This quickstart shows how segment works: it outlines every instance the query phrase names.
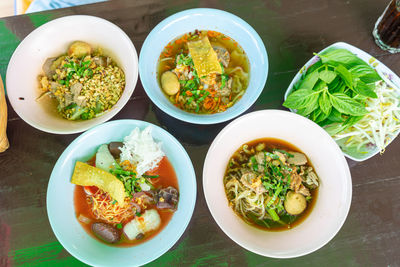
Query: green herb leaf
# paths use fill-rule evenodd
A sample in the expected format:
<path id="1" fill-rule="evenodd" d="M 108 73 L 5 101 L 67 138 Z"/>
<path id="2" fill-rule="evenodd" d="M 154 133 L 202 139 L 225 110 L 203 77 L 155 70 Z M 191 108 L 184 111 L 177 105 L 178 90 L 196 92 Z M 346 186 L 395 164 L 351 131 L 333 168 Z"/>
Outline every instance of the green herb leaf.
<path id="1" fill-rule="evenodd" d="M 328 84 L 330 83 L 336 78 L 337 74 L 333 71 L 326 69 L 319 72 L 319 79 L 320 79 L 327 83 Z"/>
<path id="2" fill-rule="evenodd" d="M 351 116 L 341 125 L 347 128 L 345 128 L 345 129 L 352 126 L 362 119 L 365 116 Z"/>
<path id="3" fill-rule="evenodd" d="M 330 101 L 333 107 L 342 113 L 351 115 L 355 116 L 359 116 L 364 115 L 368 112 L 363 105 L 349 97 L 348 95 L 341 93 L 335 93 L 330 95 Z"/>
<path id="4" fill-rule="evenodd" d="M 377 98 L 377 96 L 375 92 L 374 93 L 374 89 L 369 86 L 362 81 L 360 80 L 356 80 L 355 86 L 354 86 L 353 90 L 357 93 L 361 95 L 373 98 Z"/>
<path id="5" fill-rule="evenodd" d="M 280 219 L 275 210 L 273 209 L 268 209 L 267 211 L 271 217 L 273 219 L 271 220 L 277 221 L 281 220 Z"/>
<path id="6" fill-rule="evenodd" d="M 331 48 L 318 55 L 321 59 L 322 63 L 332 64 L 330 65 L 336 66 L 340 64 L 344 65 L 346 68 L 350 68 L 354 66 L 361 65 L 368 65 L 368 64 L 349 51 L 345 49 L 341 49 Z"/>
<path id="7" fill-rule="evenodd" d="M 300 89 L 291 93 L 283 104 L 283 106 L 288 107 L 286 108 L 299 109 L 304 108 L 311 104 L 317 103 L 319 93 L 309 89 Z"/>
<path id="8" fill-rule="evenodd" d="M 147 175 L 143 174 L 142 177 L 152 179 L 158 178 L 160 176 L 158 175 Z"/>
<path id="9" fill-rule="evenodd" d="M 329 115 L 332 109 L 332 105 L 329 99 L 329 96 L 327 92 L 325 91 L 324 90 L 319 98 L 319 106 L 321 110 L 321 111 L 327 115 Z"/>
<path id="10" fill-rule="evenodd" d="M 338 65 L 335 69 L 336 73 L 339 75 L 340 75 L 344 82 L 348 87 L 353 88 L 353 79 L 351 74 L 344 66 L 340 65 Z"/>
<path id="11" fill-rule="evenodd" d="M 315 85 L 319 78 L 319 74 L 318 71 L 315 71 L 311 73 L 306 75 L 302 81 L 300 82 L 299 87 L 301 89 L 309 89 L 309 90 L 313 89 L 314 85 Z"/>
<path id="12" fill-rule="evenodd" d="M 381 80 L 381 78 L 378 74 L 371 66 L 367 65 L 358 65 L 349 69 L 350 72 L 352 73 L 353 77 L 357 77 L 364 82 L 368 84 L 369 83 L 373 83 Z"/>
<path id="13" fill-rule="evenodd" d="M 321 61 L 322 60 L 319 60 L 308 68 L 305 75 L 307 75 L 313 72 L 318 69 L 323 65 Z"/>
<path id="14" fill-rule="evenodd" d="M 346 120 L 342 117 L 341 113 L 334 108 L 333 107 L 328 117 L 329 120 L 333 122 L 342 122 Z"/>

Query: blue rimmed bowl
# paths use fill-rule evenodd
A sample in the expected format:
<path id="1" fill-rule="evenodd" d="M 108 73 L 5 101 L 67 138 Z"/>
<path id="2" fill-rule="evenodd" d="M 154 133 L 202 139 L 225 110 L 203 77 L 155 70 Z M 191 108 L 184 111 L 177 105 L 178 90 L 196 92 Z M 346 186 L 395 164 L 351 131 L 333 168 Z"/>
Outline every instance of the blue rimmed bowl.
<path id="1" fill-rule="evenodd" d="M 55 165 L 50 178 L 47 191 L 47 211 L 51 227 L 58 240 L 69 253 L 84 263 L 94 266 L 140 266 L 152 261 L 159 257 L 174 245 L 184 232 L 192 216 L 196 200 L 196 181 L 195 174 L 191 160 L 182 145 L 170 134 L 162 128 L 143 121 L 135 120 L 117 120 L 94 127 L 81 135 L 70 144 L 62 154 Z M 130 247 L 117 247 L 104 244 L 88 234 L 79 223 L 76 217 L 74 205 L 74 186 L 70 181 L 76 161 L 85 161 L 91 158 L 101 144 L 113 141 L 122 141 L 135 127 L 142 129 L 150 125 L 152 126 L 152 136 L 157 142 L 161 141 L 163 150 L 174 168 L 178 181 L 180 197 L 177 210 L 168 224 L 162 231 L 151 239 L 141 244 Z"/>
<path id="2" fill-rule="evenodd" d="M 215 9 L 199 8 L 183 11 L 175 14 L 167 18 L 158 24 L 149 34 L 144 43 L 140 52 L 139 61 L 139 75 L 144 88 L 147 94 L 156 106 L 171 116 L 183 121 L 198 124 L 211 124 L 223 122 L 234 118 L 246 111 L 257 99 L 261 93 L 265 85 L 268 73 L 268 59 L 266 50 L 262 40 L 255 30 L 246 22 L 240 18 L 230 13 Z M 222 113 L 212 114 L 195 114 L 184 111 L 176 107 L 169 101 L 160 88 L 157 78 L 157 69 L 161 52 L 169 42 L 186 33 L 196 30 L 211 30 L 220 32 L 232 38 L 243 48 L 249 60 L 250 66 L 250 79 L 248 87 L 242 98 L 234 105 Z"/>

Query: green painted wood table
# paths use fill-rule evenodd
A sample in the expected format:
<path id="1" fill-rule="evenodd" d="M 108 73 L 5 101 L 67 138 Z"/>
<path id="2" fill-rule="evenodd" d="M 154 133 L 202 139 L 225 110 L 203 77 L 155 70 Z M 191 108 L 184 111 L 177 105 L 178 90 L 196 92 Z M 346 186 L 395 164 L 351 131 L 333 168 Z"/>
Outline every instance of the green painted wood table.
<path id="1" fill-rule="evenodd" d="M 246 251 L 229 239 L 216 224 L 207 208 L 202 189 L 202 166 L 209 144 L 224 124 L 212 126 L 193 126 L 178 121 L 166 115 L 153 106 L 139 82 L 135 91 L 129 102 L 114 119 L 140 119 L 160 125 L 172 132 L 183 144 L 193 161 L 197 177 L 198 194 L 196 206 L 191 222 L 180 240 L 165 254 L 148 266 L 378 266 L 400 266 L 400 167 L 400 138 L 396 139 L 386 150 L 383 155 L 378 155 L 364 162 L 359 163 L 348 160 L 352 175 L 353 195 L 351 209 L 344 225 L 336 237 L 321 249 L 309 255 L 298 258 L 285 260 L 267 258 Z M 292 78 L 302 65 L 311 57 L 312 53 L 338 41 L 349 42 L 374 56 L 400 75 L 400 55 L 392 55 L 379 49 L 374 43 L 371 33 L 375 22 L 386 6 L 388 0 L 256 0 L 252 1 L 178 0 L 173 1 L 149 0 L 121 0 L 0 19 L 0 73 L 4 79 L 8 63 L 13 52 L 22 39 L 34 29 L 53 19 L 67 15 L 82 14 L 94 15 L 107 19 L 121 27 L 129 36 L 139 52 L 147 35 L 154 26 L 166 17 L 179 11 L 196 7 L 210 7 L 222 9 L 236 14 L 252 25 L 262 38 L 269 54 L 270 66 L 269 76 L 262 95 L 250 110 L 269 109 L 282 109 L 283 95 Z M 84 265 L 64 250 L 52 232 L 46 213 L 46 193 L 48 180 L 54 164 L 62 152 L 78 135 L 53 135 L 36 130 L 20 119 L 9 104 L 8 127 L 7 131 L 11 146 L 5 153 L 0 154 L 0 266 L 79 266 Z M 207 130 L 205 135 L 195 134 L 200 130 Z"/>

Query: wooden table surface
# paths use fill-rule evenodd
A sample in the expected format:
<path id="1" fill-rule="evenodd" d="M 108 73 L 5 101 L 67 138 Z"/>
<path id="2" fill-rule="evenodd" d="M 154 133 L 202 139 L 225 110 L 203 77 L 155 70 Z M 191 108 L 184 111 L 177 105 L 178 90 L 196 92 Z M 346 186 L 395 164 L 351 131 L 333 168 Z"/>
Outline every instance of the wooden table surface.
<path id="1" fill-rule="evenodd" d="M 203 162 L 210 143 L 217 133 L 225 125 L 197 126 L 180 122 L 164 114 L 153 105 L 145 94 L 140 81 L 130 101 L 114 119 L 140 119 L 161 125 L 175 135 L 183 144 L 193 161 L 197 177 L 198 195 L 195 209 L 191 222 L 180 240 L 165 254 L 148 266 L 322 266 L 400 266 L 400 167 L 400 137 L 393 142 L 382 156 L 378 155 L 361 163 L 348 160 L 352 175 L 353 191 L 352 205 L 346 221 L 338 234 L 325 246 L 312 254 L 298 258 L 285 260 L 266 258 L 247 251 L 228 238 L 215 223 L 206 205 L 202 188 L 202 172 Z M 356 46 L 379 59 L 396 73 L 400 74 L 400 55 L 392 55 L 379 49 L 374 43 L 371 33 L 375 22 L 386 6 L 387 0 L 262 0 L 248 1 L 178 0 L 174 1 L 148 0 L 121 0 L 0 19 L 0 73 L 4 79 L 10 57 L 21 40 L 35 28 L 50 20 L 67 15 L 84 14 L 99 16 L 119 25 L 130 37 L 138 52 L 149 31 L 164 18 L 179 11 L 196 7 L 211 7 L 225 10 L 239 16 L 252 25 L 262 38 L 267 49 L 270 63 L 268 79 L 262 94 L 251 110 L 268 109 L 282 109 L 283 95 L 292 78 L 302 65 L 316 52 L 337 41 L 343 41 Z M 9 104 L 8 131 L 11 148 L 0 155 L 0 266 L 40 266 L 45 265 L 76 266 L 84 265 L 64 250 L 52 232 L 46 213 L 46 196 L 47 184 L 54 164 L 63 151 L 78 135 L 54 135 L 37 130 L 20 119 Z M 199 136 L 199 129 L 203 134 Z"/>

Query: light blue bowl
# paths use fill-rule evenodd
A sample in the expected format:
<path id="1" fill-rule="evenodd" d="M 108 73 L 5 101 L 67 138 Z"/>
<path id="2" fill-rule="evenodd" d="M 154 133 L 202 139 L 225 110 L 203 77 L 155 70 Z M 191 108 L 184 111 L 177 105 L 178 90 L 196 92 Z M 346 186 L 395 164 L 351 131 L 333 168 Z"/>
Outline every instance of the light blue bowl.
<path id="1" fill-rule="evenodd" d="M 147 94 L 156 106 L 171 116 L 184 121 L 199 124 L 211 124 L 223 122 L 238 116 L 249 108 L 257 99 L 264 88 L 268 72 L 268 59 L 266 50 L 262 40 L 256 32 L 250 25 L 240 18 L 227 12 L 215 9 L 198 8 L 200 9 L 192 9 L 177 13 L 167 18 L 157 25 L 149 34 L 144 43 L 140 52 L 139 63 L 139 75 L 144 88 Z M 245 94 L 237 103 L 224 112 L 210 115 L 203 114 L 195 114 L 183 111 L 172 104 L 163 93 L 157 81 L 157 68 L 160 54 L 166 45 L 174 39 L 186 33 L 196 30 L 212 30 L 220 32 L 234 39 L 243 49 L 247 55 L 250 63 L 250 82 Z"/>
<path id="2" fill-rule="evenodd" d="M 47 189 L 47 210 L 50 223 L 54 233 L 59 241 L 69 253 L 84 263 L 95 266 L 139 266 L 154 260 L 163 254 L 174 245 L 184 232 L 192 216 L 196 200 L 196 178 L 192 163 L 184 148 L 171 134 L 159 127 L 146 122 L 135 120 L 118 120 L 105 123 L 95 127 L 82 134 L 69 145 L 59 158 L 52 172 Z M 91 158 L 101 144 L 113 141 L 121 141 L 136 127 L 143 129 L 151 124 L 152 134 L 155 140 L 162 142 L 162 148 L 175 170 L 178 180 L 180 196 L 177 210 L 168 224 L 160 233 L 150 240 L 139 245 L 131 247 L 114 247 L 101 243 L 86 232 L 77 220 L 73 201 L 75 185 L 71 184 L 70 181 L 76 161 L 85 161 Z"/>

